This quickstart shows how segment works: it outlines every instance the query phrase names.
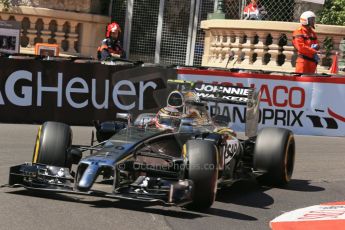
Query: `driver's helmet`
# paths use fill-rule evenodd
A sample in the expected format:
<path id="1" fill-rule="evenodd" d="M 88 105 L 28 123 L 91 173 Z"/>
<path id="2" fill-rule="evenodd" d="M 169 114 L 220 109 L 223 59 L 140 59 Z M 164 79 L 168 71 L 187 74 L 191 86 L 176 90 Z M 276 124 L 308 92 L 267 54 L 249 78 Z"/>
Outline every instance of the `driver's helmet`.
<path id="1" fill-rule="evenodd" d="M 170 107 L 175 108 L 181 110 L 183 108 L 184 104 L 184 95 L 180 92 L 176 90 L 170 93 L 167 100 L 167 105 Z"/>
<path id="2" fill-rule="evenodd" d="M 177 108 L 172 107 L 168 106 L 159 110 L 159 111 L 156 116 L 156 127 L 160 129 L 169 129 L 173 130 L 179 128 L 181 120 L 181 114 L 177 109 Z"/>

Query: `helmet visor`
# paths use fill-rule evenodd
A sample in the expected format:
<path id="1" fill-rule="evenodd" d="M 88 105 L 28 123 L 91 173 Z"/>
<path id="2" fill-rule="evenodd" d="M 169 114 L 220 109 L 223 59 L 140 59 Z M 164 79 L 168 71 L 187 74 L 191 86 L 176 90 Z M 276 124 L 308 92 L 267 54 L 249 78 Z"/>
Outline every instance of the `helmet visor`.
<path id="1" fill-rule="evenodd" d="M 168 106 L 175 107 L 182 107 L 183 105 L 183 97 L 181 93 L 177 92 L 174 92 L 170 94 L 167 102 Z"/>
<path id="2" fill-rule="evenodd" d="M 309 18 L 308 19 L 308 25 L 312 27 L 313 28 L 315 28 L 315 17 L 311 17 Z"/>

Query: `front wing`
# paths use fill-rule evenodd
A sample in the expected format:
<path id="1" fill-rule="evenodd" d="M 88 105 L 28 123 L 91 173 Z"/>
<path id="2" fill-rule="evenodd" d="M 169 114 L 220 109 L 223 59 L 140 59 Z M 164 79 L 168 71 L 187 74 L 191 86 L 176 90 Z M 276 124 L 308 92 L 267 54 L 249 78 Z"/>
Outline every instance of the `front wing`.
<path id="1" fill-rule="evenodd" d="M 161 203 L 169 205 L 176 205 L 181 206 L 192 202 L 193 188 L 193 182 L 190 180 L 178 180 L 157 178 L 153 177 L 139 176 L 136 181 L 128 185 L 115 187 L 114 182 L 111 186 L 112 188 L 110 192 L 93 189 L 86 191 L 79 191 L 75 183 L 75 179 L 71 174 L 69 168 L 64 168 L 40 164 L 28 163 L 18 165 L 10 168 L 9 180 L 8 187 L 22 187 L 33 190 L 41 190 L 59 193 L 70 193 L 111 198 Z"/>

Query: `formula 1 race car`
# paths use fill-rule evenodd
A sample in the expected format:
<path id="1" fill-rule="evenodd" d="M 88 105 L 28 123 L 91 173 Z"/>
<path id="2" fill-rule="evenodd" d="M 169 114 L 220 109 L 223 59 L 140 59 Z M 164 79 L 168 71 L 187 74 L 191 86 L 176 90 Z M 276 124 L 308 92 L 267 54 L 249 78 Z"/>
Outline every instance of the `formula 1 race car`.
<path id="1" fill-rule="evenodd" d="M 28 189 L 91 195 L 114 198 L 158 202 L 195 209 L 205 209 L 210 207 L 215 199 L 217 188 L 230 185 L 238 180 L 254 178 L 262 184 L 270 186 L 283 186 L 289 182 L 293 172 L 295 153 L 295 144 L 293 132 L 280 128 L 263 128 L 257 133 L 259 110 L 259 96 L 253 88 L 220 85 L 198 82 L 194 83 L 180 80 L 169 80 L 168 85 L 174 88 L 167 98 L 167 107 L 161 108 L 157 114 L 145 113 L 140 115 L 132 122 L 130 114 L 118 113 L 116 121 L 96 122 L 95 127 L 97 143 L 90 146 L 72 145 L 72 129 L 66 124 L 55 122 L 46 122 L 39 127 L 32 162 L 10 167 L 9 187 L 24 187 Z M 246 139 L 239 139 L 234 131 L 228 128 L 228 119 L 221 115 L 209 115 L 207 103 L 239 104 L 247 106 L 246 115 Z"/>

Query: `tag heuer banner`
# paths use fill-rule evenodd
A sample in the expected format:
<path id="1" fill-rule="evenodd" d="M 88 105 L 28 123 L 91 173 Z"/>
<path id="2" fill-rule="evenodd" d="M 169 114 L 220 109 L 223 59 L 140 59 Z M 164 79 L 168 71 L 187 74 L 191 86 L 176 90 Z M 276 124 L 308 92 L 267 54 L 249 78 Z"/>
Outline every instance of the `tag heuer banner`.
<path id="1" fill-rule="evenodd" d="M 161 99 L 167 97 L 166 83 L 168 78 L 176 78 L 176 70 L 171 68 L 145 67 L 130 65 L 103 65 L 99 63 L 75 63 L 69 61 L 20 60 L 5 58 L 0 58 L 0 105 L 0 122 L 21 122 L 28 123 L 49 121 L 58 121 L 73 125 L 85 125 L 92 124 L 92 120 L 114 120 L 117 112 L 130 112 L 133 116 L 143 112 L 155 112 L 165 105 L 166 101 Z"/>

